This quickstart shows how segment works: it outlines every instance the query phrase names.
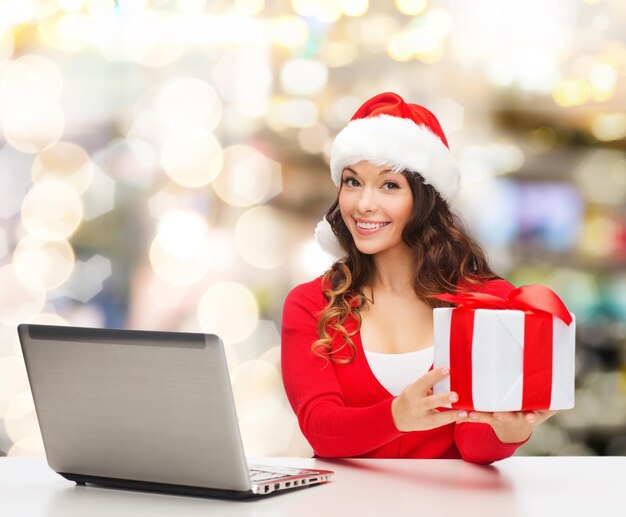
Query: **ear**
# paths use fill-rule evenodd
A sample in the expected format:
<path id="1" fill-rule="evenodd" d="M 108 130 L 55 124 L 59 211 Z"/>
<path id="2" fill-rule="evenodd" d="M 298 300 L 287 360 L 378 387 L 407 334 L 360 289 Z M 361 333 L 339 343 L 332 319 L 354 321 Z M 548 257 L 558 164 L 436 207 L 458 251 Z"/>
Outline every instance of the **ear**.
<path id="1" fill-rule="evenodd" d="M 317 225 L 314 233 L 316 241 L 323 251 L 331 256 L 335 259 L 338 259 L 347 255 L 345 251 L 339 243 L 326 217 L 324 217 Z"/>

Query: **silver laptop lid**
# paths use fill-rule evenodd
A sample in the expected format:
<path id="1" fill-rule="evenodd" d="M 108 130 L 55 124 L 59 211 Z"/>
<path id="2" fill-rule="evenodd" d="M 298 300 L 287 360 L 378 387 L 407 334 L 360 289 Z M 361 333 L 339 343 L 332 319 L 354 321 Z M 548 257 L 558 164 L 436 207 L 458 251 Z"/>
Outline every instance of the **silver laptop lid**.
<path id="1" fill-rule="evenodd" d="M 57 472 L 231 490 L 250 490 L 250 484 L 222 342 L 216 335 L 81 328 L 38 325 L 19 325 L 18 330 L 49 466 Z"/>

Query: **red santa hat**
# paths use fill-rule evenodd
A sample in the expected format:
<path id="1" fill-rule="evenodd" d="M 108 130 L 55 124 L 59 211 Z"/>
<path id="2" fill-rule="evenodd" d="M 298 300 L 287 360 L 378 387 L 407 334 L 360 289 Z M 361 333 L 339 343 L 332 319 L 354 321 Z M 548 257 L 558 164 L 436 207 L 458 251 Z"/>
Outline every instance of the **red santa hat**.
<path id="1" fill-rule="evenodd" d="M 332 180 L 339 188 L 344 167 L 364 160 L 376 165 L 389 165 L 394 172 L 407 171 L 417 173 L 423 178 L 424 182 L 432 185 L 442 198 L 449 202 L 458 191 L 460 179 L 459 169 L 451 152 L 445 135 L 436 117 L 427 109 L 420 105 L 406 103 L 398 94 L 387 92 L 375 96 L 365 102 L 355 113 L 346 127 L 339 132 L 332 145 L 330 167 Z M 322 249 L 335 257 L 345 255 L 325 218 L 317 226 L 315 236 Z"/>

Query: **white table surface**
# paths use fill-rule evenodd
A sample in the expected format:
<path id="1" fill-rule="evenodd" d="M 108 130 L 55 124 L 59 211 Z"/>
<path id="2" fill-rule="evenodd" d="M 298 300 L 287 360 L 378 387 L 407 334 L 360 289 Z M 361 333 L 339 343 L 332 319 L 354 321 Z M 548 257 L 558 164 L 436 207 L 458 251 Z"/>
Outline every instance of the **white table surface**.
<path id="1" fill-rule="evenodd" d="M 305 458 L 253 458 L 251 462 L 308 468 L 315 467 L 334 470 L 336 475 L 331 482 L 253 501 L 232 501 L 75 485 L 49 469 L 44 457 L 0 458 L 0 517 L 43 516 L 49 517 L 200 516 L 344 516 L 353 517 L 374 516 L 393 517 L 401 515 L 440 516 L 548 516 L 561 517 L 626 515 L 626 457 L 514 457 L 487 467 L 474 465 L 457 460 L 383 460 L 361 459 L 324 460 Z"/>

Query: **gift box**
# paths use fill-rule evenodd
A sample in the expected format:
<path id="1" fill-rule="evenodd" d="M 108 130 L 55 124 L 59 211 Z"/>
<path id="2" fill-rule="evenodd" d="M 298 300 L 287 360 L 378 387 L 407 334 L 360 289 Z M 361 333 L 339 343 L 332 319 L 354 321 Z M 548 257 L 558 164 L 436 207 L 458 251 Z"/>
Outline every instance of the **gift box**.
<path id="1" fill-rule="evenodd" d="M 453 391 L 459 394 L 459 401 L 448 406 L 460 409 L 483 411 L 516 411 L 525 410 L 568 409 L 574 407 L 575 353 L 575 318 L 555 293 L 543 285 L 521 286 L 512 291 L 506 299 L 483 293 L 441 294 L 437 298 L 454 303 L 456 308 L 434 308 L 434 368 L 450 367 L 450 376 L 434 385 L 434 393 Z"/>

